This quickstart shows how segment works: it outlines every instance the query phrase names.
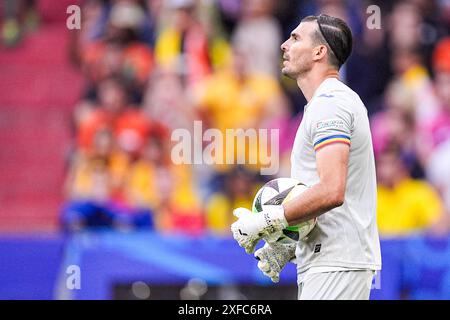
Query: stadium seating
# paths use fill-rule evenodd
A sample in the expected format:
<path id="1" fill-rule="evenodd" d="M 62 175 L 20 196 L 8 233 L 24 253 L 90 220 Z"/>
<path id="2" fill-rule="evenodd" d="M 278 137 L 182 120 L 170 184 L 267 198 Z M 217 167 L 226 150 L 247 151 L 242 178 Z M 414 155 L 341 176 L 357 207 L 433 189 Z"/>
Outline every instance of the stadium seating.
<path id="1" fill-rule="evenodd" d="M 79 73 L 72 68 L 67 60 L 67 31 L 54 24 L 45 24 L 37 34 L 32 34 L 19 47 L 0 51 L 2 70 L 0 74 L 0 91 L 7 94 L 0 95 L 0 158 L 0 181 L 9 188 L 0 188 L 0 225 L 2 230 L 15 231 L 56 230 L 58 211 L 61 201 L 61 187 L 65 171 L 65 159 L 70 146 L 70 122 L 71 109 L 79 96 L 82 82 Z"/>

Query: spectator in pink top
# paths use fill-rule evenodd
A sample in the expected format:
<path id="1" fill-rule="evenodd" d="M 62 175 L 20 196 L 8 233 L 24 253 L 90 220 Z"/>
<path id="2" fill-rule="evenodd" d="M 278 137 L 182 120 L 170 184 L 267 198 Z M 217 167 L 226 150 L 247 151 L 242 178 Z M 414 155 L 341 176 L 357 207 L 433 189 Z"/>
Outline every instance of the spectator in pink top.
<path id="1" fill-rule="evenodd" d="M 420 128 L 420 151 L 426 161 L 428 155 L 442 143 L 450 139 L 450 36 L 440 41 L 437 45 L 433 54 L 433 67 L 435 75 L 434 84 L 436 94 L 439 100 L 439 109 L 437 114 L 422 126 Z"/>

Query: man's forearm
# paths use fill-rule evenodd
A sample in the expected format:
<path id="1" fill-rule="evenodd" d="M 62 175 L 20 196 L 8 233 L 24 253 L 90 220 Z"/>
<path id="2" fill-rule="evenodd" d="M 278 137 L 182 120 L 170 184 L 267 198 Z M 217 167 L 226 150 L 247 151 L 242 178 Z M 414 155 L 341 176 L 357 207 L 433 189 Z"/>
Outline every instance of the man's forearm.
<path id="1" fill-rule="evenodd" d="M 310 220 L 334 208 L 342 205 L 343 201 L 343 191 L 334 190 L 328 187 L 323 183 L 318 183 L 304 192 L 298 197 L 284 204 L 283 203 L 285 217 L 289 225 L 293 225 Z"/>

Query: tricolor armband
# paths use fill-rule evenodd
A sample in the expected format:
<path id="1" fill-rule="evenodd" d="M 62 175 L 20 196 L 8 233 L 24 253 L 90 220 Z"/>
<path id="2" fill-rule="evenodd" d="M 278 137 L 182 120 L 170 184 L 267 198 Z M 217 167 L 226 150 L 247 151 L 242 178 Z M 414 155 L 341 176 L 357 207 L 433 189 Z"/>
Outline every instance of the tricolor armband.
<path id="1" fill-rule="evenodd" d="M 338 143 L 342 143 L 346 144 L 350 146 L 350 137 L 346 135 L 334 135 L 326 137 L 325 137 L 321 139 L 314 143 L 314 150 L 317 151 L 323 147 L 331 144 Z"/>

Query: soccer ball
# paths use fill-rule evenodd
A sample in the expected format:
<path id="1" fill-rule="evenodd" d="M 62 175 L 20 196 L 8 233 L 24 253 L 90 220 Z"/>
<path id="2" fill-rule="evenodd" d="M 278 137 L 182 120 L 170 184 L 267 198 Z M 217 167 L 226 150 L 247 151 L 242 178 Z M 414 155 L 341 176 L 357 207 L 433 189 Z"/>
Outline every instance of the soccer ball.
<path id="1" fill-rule="evenodd" d="M 260 188 L 255 196 L 252 207 L 252 212 L 257 213 L 263 211 L 265 206 L 270 205 L 280 205 L 287 202 L 303 193 L 309 187 L 297 180 L 292 178 L 278 178 L 270 181 Z M 316 224 L 316 218 L 293 226 L 286 227 L 283 231 L 283 235 L 276 241 L 283 243 L 291 243 L 302 239 L 308 235 Z"/>

